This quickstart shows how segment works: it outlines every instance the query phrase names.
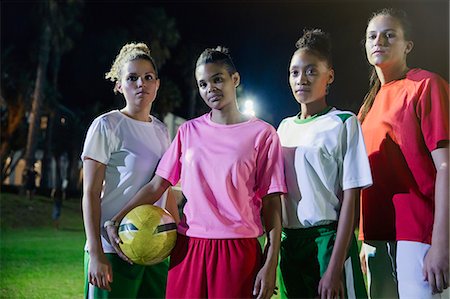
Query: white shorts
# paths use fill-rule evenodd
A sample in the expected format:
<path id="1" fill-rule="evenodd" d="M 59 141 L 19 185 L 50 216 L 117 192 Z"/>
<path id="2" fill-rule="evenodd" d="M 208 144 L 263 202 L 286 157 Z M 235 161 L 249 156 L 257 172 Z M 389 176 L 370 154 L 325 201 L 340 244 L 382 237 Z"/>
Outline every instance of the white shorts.
<path id="1" fill-rule="evenodd" d="M 431 245 L 422 243 L 410 241 L 397 241 L 397 264 L 398 286 L 400 298 L 418 298 L 422 299 L 434 298 L 432 299 L 444 298 L 449 299 L 449 293 L 447 288 L 444 293 L 432 295 L 432 291 L 428 282 L 424 280 L 423 269 L 423 264 L 425 256 Z"/>
<path id="2" fill-rule="evenodd" d="M 441 294 L 432 295 L 431 289 L 427 281 L 424 281 L 424 277 L 422 271 L 424 258 L 431 245 L 418 242 L 406 241 L 389 242 L 385 241 L 364 241 L 362 249 L 364 251 L 366 258 L 369 298 L 375 298 L 428 299 L 449 298 L 449 289 L 447 289 Z"/>

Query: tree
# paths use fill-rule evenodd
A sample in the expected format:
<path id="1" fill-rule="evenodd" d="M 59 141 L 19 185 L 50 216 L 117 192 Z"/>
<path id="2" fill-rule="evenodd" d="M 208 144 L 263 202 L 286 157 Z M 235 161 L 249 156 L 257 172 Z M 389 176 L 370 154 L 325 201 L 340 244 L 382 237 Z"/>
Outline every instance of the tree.
<path id="1" fill-rule="evenodd" d="M 61 96 L 58 85 L 62 55 L 74 47 L 74 37 L 78 35 L 82 30 L 82 26 L 78 19 L 80 15 L 83 2 L 76 0 L 56 3 L 50 22 L 52 30 L 51 46 L 52 62 L 49 67 L 49 79 L 47 99 L 44 108 L 48 118 L 45 140 L 41 179 L 41 185 L 48 187 L 54 187 L 59 188 L 62 184 L 58 169 L 60 168 L 59 159 L 67 150 L 56 150 L 54 136 L 54 130 L 62 126 L 66 127 L 66 124 L 61 121 L 70 117 L 70 120 L 76 122 L 76 115 L 66 107 L 60 104 Z M 55 181 L 51 185 L 51 167 L 52 157 L 56 162 L 56 174 Z"/>
<path id="2" fill-rule="evenodd" d="M 40 120 L 42 111 L 44 90 L 45 83 L 47 74 L 47 70 L 50 50 L 51 28 L 49 23 L 49 19 L 54 13 L 56 2 L 51 0 L 50 1 L 42 2 L 42 9 L 43 13 L 42 30 L 38 54 L 38 64 L 36 74 L 36 79 L 32 99 L 32 106 L 29 119 L 30 120 L 27 139 L 27 144 L 25 152 L 25 158 L 26 168 L 31 168 L 35 161 L 35 155 L 38 139 L 38 135 L 40 128 Z"/>
<path id="3" fill-rule="evenodd" d="M 163 8 L 153 7 L 145 7 L 141 12 L 136 15 L 135 20 L 130 26 L 129 32 L 124 36 L 128 39 L 119 45 L 119 49 L 125 42 L 132 40 L 139 41 L 144 41 L 151 49 L 151 54 L 155 60 L 161 77 L 161 86 L 158 92 L 157 102 L 153 110 L 161 119 L 169 112 L 180 106 L 182 98 L 179 86 L 168 76 L 164 74 L 164 68 L 172 56 L 172 49 L 179 43 L 180 36 L 176 26 L 176 22 L 174 18 L 169 17 Z"/>
<path id="4" fill-rule="evenodd" d="M 103 78 L 117 52 L 125 43 L 133 41 L 143 41 L 150 45 L 154 57 L 157 62 L 162 80 L 155 111 L 161 117 L 178 106 L 181 101 L 180 87 L 173 81 L 169 80 L 164 68 L 180 38 L 174 19 L 168 16 L 164 9 L 151 6 L 145 6 L 137 11 L 134 7 L 124 3 L 108 3 L 108 18 L 98 18 L 99 14 L 104 13 L 105 7 L 102 3 L 84 3 L 73 0 L 63 1 L 47 0 L 43 2 L 33 2 L 28 5 L 21 3 L 7 3 L 8 13 L 2 11 L 2 23 L 15 26 L 2 26 L 2 49 L 1 53 L 2 67 L 0 92 L 1 96 L 2 141 L 1 145 L 2 163 L 2 174 L 6 173 L 5 160 L 13 150 L 26 149 L 26 163 L 28 167 L 34 163 L 36 150 L 42 149 L 44 153 L 42 175 L 43 185 L 47 186 L 50 161 L 66 150 L 69 154 L 69 160 L 76 166 L 87 127 L 94 117 L 100 113 L 123 105 L 123 98 L 112 95 L 112 85 Z M 84 30 L 82 35 L 77 36 L 81 26 L 77 16 L 82 16 Z M 46 129 L 41 129 L 41 116 L 48 117 Z M 123 15 L 132 15 L 125 27 L 123 23 Z M 24 14 L 28 22 L 21 22 L 20 14 Z M 60 119 L 68 120 L 63 126 Z M 69 169 L 69 173 L 78 173 Z M 14 31 L 16 26 L 21 28 Z"/>
<path id="5" fill-rule="evenodd" d="M 176 77 L 177 82 L 182 82 L 183 98 L 185 102 L 187 101 L 188 105 L 183 105 L 189 107 L 184 111 L 179 111 L 180 115 L 188 119 L 190 119 L 207 112 L 207 108 L 203 101 L 199 99 L 198 89 L 194 74 L 195 74 L 195 63 L 194 63 L 199 55 L 203 50 L 200 46 L 191 44 L 184 44 L 179 47 L 175 53 L 174 58 L 169 64 L 172 76 Z"/>
<path id="6" fill-rule="evenodd" d="M 30 82 L 31 73 L 25 69 L 20 68 L 14 68 L 12 62 L 15 57 L 13 54 L 14 47 L 10 47 L 2 51 L 1 61 L 2 60 L 2 67 L 0 90 L 1 127 L 0 158 L 1 156 L 1 176 L 2 180 L 9 175 L 14 168 L 19 159 L 11 160 L 7 163 L 7 158 L 13 155 L 13 153 L 21 149 L 25 146 L 25 139 L 27 126 L 26 115 L 27 100 L 31 92 L 29 81 Z"/>

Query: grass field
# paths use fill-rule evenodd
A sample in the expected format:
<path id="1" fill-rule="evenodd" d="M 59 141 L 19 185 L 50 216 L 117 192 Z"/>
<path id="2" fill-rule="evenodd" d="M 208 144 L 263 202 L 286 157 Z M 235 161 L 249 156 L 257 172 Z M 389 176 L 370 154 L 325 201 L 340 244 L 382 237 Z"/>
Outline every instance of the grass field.
<path id="1" fill-rule="evenodd" d="M 82 221 L 80 199 L 68 199 L 63 204 L 59 231 L 54 229 L 51 217 L 53 202 L 48 197 L 37 196 L 31 201 L 24 196 L 7 193 L 2 193 L 0 199 L 0 298 L 83 298 L 83 248 L 85 240 Z M 273 296 L 272 299 L 278 299 L 280 296 Z M 262 244 L 265 239 L 261 238 Z"/>
<path id="2" fill-rule="evenodd" d="M 85 240 L 82 221 L 80 199 L 67 199 L 63 204 L 59 230 L 54 229 L 51 217 L 53 202 L 47 197 L 37 196 L 31 201 L 24 196 L 7 193 L 2 193 L 0 197 L 0 267 L 1 271 L 0 278 L 0 298 L 83 298 L 83 248 Z M 262 244 L 265 239 L 261 238 Z M 274 299 L 279 296 L 273 296 Z"/>
<path id="3" fill-rule="evenodd" d="M 22 196 L 2 192 L 0 200 L 0 267 L 1 271 L 0 278 L 0 298 L 83 298 L 83 248 L 85 240 L 83 230 L 79 199 L 66 200 L 63 205 L 59 230 L 54 230 L 51 215 L 53 202 L 48 198 L 37 196 L 31 201 Z"/>

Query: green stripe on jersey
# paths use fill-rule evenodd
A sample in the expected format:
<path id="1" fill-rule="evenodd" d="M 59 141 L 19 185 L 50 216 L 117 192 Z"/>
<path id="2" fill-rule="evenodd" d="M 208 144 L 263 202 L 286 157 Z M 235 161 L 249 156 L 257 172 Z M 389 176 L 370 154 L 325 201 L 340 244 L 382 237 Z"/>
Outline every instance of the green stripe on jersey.
<path id="1" fill-rule="evenodd" d="M 346 120 L 352 116 L 352 114 L 347 113 L 343 113 L 341 114 L 337 114 L 337 116 L 341 119 L 344 124 Z"/>
<path id="2" fill-rule="evenodd" d="M 310 122 L 316 119 L 318 117 L 326 114 L 334 107 L 328 106 L 326 108 L 318 113 L 311 116 L 305 119 L 301 119 L 299 118 L 301 113 L 301 110 L 297 115 L 297 116 L 294 120 L 294 122 L 298 124 L 302 124 Z"/>

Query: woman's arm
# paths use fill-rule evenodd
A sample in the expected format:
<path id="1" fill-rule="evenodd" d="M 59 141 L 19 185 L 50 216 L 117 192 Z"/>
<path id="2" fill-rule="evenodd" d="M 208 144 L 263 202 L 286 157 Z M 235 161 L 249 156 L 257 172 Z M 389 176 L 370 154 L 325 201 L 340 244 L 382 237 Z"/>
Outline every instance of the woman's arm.
<path id="1" fill-rule="evenodd" d="M 119 223 L 126 214 L 134 208 L 140 205 L 147 204 L 154 204 L 162 195 L 165 191 L 170 185 L 169 181 L 157 175 L 155 175 L 152 180 L 140 189 L 136 194 L 116 215 L 112 217 L 111 222 Z M 110 242 L 112 246 L 115 250 L 119 257 L 131 264 L 133 262 L 120 250 L 119 244 L 121 241 L 118 235 L 117 228 L 119 227 L 112 225 L 108 225 L 106 229 Z"/>
<path id="2" fill-rule="evenodd" d="M 431 153 L 436 169 L 435 196 L 435 200 L 434 221 L 431 247 L 427 253 L 424 260 L 423 274 L 429 283 L 433 293 L 440 293 L 449 286 L 449 281 L 449 165 L 449 152 L 448 141 L 444 146 L 438 148 Z"/>
<path id="3" fill-rule="evenodd" d="M 167 200 L 165 209 L 172 215 L 174 219 L 176 224 L 178 225 L 180 221 L 179 211 L 178 209 L 178 205 L 175 198 L 174 190 L 171 189 L 173 188 L 168 188 Z"/>
<path id="4" fill-rule="evenodd" d="M 321 298 L 344 298 L 344 289 L 342 279 L 342 274 L 345 260 L 346 260 L 349 245 L 354 229 L 355 210 L 359 197 L 360 189 L 357 188 L 345 190 L 338 222 L 337 234 L 330 261 L 326 271 L 321 279 L 319 283 L 318 292 Z"/>
<path id="5" fill-rule="evenodd" d="M 87 158 L 83 160 L 83 197 L 82 201 L 83 217 L 88 249 L 90 258 L 88 268 L 88 282 L 102 289 L 110 290 L 110 282 L 112 282 L 112 268 L 103 251 L 100 234 L 101 222 L 100 224 L 101 214 L 100 197 L 104 180 L 106 165 L 91 159 Z"/>
<path id="6" fill-rule="evenodd" d="M 266 235 L 266 244 L 264 252 L 265 260 L 263 265 L 257 275 L 254 287 L 253 293 L 258 299 L 263 298 L 269 298 L 274 294 L 276 279 L 276 271 L 280 246 L 282 225 L 281 224 L 281 205 L 280 194 L 276 193 L 267 195 L 262 200 L 263 205 L 262 210 L 262 215 L 265 227 Z"/>

